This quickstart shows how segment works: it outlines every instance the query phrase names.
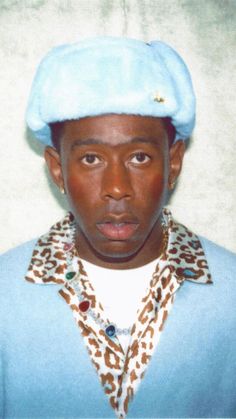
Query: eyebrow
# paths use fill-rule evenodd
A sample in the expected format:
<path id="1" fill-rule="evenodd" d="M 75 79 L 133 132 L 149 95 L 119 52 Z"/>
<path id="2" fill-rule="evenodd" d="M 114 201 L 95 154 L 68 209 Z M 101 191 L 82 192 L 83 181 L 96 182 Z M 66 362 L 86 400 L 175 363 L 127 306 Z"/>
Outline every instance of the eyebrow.
<path id="1" fill-rule="evenodd" d="M 81 147 L 91 145 L 109 145 L 113 146 L 111 144 L 103 141 L 99 139 L 93 138 L 90 138 L 86 139 L 79 139 L 74 142 L 71 147 L 72 150 L 77 147 Z M 158 141 L 156 139 L 149 137 L 147 139 L 140 137 L 135 137 L 130 140 L 124 143 L 118 143 L 114 145 L 116 146 L 129 144 L 140 143 L 146 144 L 150 143 L 155 145 L 156 146 L 158 145 Z"/>

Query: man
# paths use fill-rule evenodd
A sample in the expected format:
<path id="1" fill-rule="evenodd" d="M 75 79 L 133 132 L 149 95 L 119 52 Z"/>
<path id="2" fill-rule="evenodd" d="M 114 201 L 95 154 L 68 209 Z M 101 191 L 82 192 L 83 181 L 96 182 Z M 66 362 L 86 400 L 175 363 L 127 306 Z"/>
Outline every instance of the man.
<path id="1" fill-rule="evenodd" d="M 164 207 L 180 173 L 184 154 L 184 141 L 192 134 L 195 118 L 195 99 L 188 70 L 176 52 L 161 42 L 143 43 L 135 39 L 98 38 L 56 48 L 49 53 L 40 65 L 33 84 L 27 112 L 27 122 L 37 138 L 45 144 L 45 159 L 54 182 L 67 197 L 71 211 L 42 237 L 3 255 L 1 259 L 1 319 L 1 416 L 8 417 L 127 417 L 233 417 L 236 412 L 236 349 L 234 304 L 235 298 L 234 274 L 236 263 L 235 255 L 196 235 L 173 220 L 171 213 Z"/>

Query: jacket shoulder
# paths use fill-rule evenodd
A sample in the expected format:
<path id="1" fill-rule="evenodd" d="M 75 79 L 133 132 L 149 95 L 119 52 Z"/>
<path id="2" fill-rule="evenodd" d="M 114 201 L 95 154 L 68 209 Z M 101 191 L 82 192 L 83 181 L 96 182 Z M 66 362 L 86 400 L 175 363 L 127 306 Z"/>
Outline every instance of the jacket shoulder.
<path id="1" fill-rule="evenodd" d="M 216 244 L 205 238 L 200 236 L 199 238 L 201 242 L 203 249 L 205 253 L 209 268 L 214 280 L 214 278 L 225 278 L 235 280 L 236 262 L 236 254 Z"/>
<path id="2" fill-rule="evenodd" d="M 35 239 L 24 243 L 0 255 L 0 276 L 8 276 L 15 272 L 20 273 L 20 272 L 25 273 L 30 261 L 35 244 L 38 239 Z"/>

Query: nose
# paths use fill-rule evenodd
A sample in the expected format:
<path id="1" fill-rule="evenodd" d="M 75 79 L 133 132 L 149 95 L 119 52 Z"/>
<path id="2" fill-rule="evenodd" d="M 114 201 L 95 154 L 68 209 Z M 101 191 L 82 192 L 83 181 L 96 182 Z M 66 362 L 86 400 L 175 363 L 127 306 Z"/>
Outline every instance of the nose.
<path id="1" fill-rule="evenodd" d="M 103 176 L 102 187 L 102 195 L 104 199 L 112 199 L 117 201 L 124 199 L 130 199 L 133 194 L 133 190 L 129 171 L 122 162 L 113 163 L 109 164 L 104 172 Z"/>

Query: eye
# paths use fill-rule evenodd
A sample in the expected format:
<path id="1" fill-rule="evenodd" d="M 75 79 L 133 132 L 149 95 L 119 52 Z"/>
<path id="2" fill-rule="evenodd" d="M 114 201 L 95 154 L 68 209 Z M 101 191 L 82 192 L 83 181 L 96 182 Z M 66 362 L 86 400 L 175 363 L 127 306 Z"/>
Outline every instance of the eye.
<path id="1" fill-rule="evenodd" d="M 137 152 L 139 153 L 134 154 L 130 160 L 132 164 L 133 163 L 137 165 L 138 164 L 144 164 L 148 162 L 149 160 L 150 162 L 150 155 L 149 157 L 146 153 L 142 152 Z"/>
<path id="2" fill-rule="evenodd" d="M 81 158 L 81 161 L 86 165 L 96 165 L 100 163 L 101 161 L 99 157 L 97 155 L 93 154 L 87 154 Z"/>

